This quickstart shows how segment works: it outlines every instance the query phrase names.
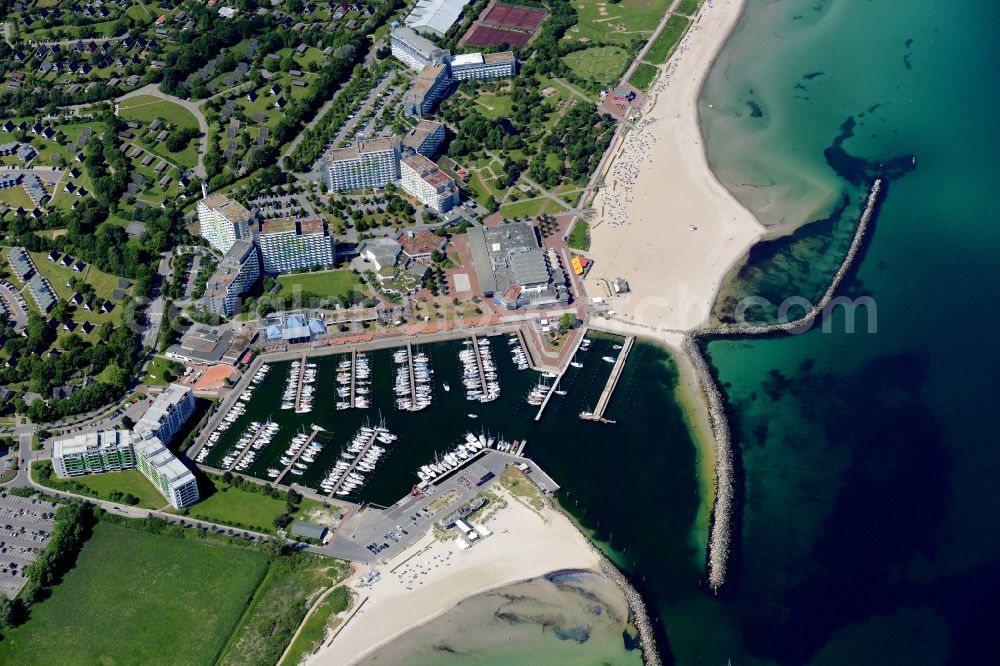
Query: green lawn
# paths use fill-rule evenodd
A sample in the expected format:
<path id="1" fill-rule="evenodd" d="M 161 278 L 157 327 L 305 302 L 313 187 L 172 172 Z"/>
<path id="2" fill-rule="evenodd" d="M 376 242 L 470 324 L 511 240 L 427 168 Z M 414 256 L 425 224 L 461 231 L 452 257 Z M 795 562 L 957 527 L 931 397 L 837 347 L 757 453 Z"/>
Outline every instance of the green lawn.
<path id="1" fill-rule="evenodd" d="M 168 503 L 164 497 L 140 471 L 132 470 L 86 475 L 69 479 L 63 479 L 52 475 L 46 480 L 42 473 L 51 469 L 51 461 L 34 461 L 31 466 L 32 479 L 36 482 L 58 490 L 109 500 L 112 493 L 117 491 L 123 494 L 131 494 L 140 500 L 138 506 L 150 509 L 163 509 Z"/>
<path id="2" fill-rule="evenodd" d="M 202 495 L 203 499 L 188 509 L 190 516 L 213 522 L 242 525 L 249 529 L 266 532 L 275 530 L 273 520 L 285 512 L 285 500 L 272 498 L 262 493 L 250 492 L 225 484 L 220 477 L 210 476 L 216 491 L 207 497 Z"/>
<path id="3" fill-rule="evenodd" d="M 302 291 L 315 294 L 321 297 L 338 298 L 343 299 L 349 297 L 354 291 L 364 291 L 362 283 L 359 276 L 349 269 L 333 270 L 305 273 L 281 275 L 278 280 L 281 286 L 280 295 L 285 296 L 293 295 L 295 286 L 300 287 Z"/>
<path id="4" fill-rule="evenodd" d="M 599 83 L 609 84 L 617 82 L 628 65 L 629 61 L 629 55 L 625 50 L 617 46 L 597 46 L 578 51 L 563 56 L 563 60 L 570 69 L 580 77 Z"/>
<path id="5" fill-rule="evenodd" d="M 586 220 L 578 219 L 574 224 L 570 232 L 567 243 L 571 248 L 583 250 L 585 251 L 589 249 L 590 243 L 589 226 Z"/>
<path id="6" fill-rule="evenodd" d="M 704 0 L 680 0 L 680 1 L 675 11 L 680 14 L 685 14 L 689 16 L 694 16 L 703 1 Z"/>
<path id="7" fill-rule="evenodd" d="M 540 215 L 549 200 L 543 197 L 533 198 L 513 203 L 509 203 L 501 206 L 500 211 L 503 216 L 507 218 L 528 217 L 534 217 Z"/>
<path id="8" fill-rule="evenodd" d="M 333 590 L 316 608 L 306 619 L 298 636 L 292 644 L 284 659 L 280 662 L 279 666 L 297 666 L 305 656 L 314 652 L 324 638 L 332 616 L 341 613 L 350 607 L 350 591 L 345 587 L 341 586 Z"/>
<path id="9" fill-rule="evenodd" d="M 187 127 L 198 129 L 199 125 L 196 117 L 189 111 L 180 105 L 152 95 L 141 95 L 123 100 L 119 105 L 118 115 L 125 120 L 134 120 L 147 123 L 159 118 L 176 127 Z"/>
<path id="10" fill-rule="evenodd" d="M 164 386 L 171 382 L 164 379 L 164 371 L 168 369 L 177 377 L 183 372 L 183 365 L 164 357 L 156 356 L 152 360 L 148 366 L 146 374 L 142 379 L 142 383 L 147 385 Z"/>
<path id="11" fill-rule="evenodd" d="M 15 210 L 20 207 L 27 211 L 32 211 L 36 206 L 22 186 L 19 185 L 14 187 L 4 189 L 0 189 L 0 202 L 7 205 Z"/>
<path id="12" fill-rule="evenodd" d="M 659 68 L 644 62 L 638 65 L 629 79 L 629 83 L 636 88 L 640 90 L 647 91 L 659 73 Z"/>
<path id="13" fill-rule="evenodd" d="M 509 117 L 512 112 L 512 98 L 508 95 L 497 95 L 490 93 L 484 93 L 476 98 L 477 108 L 484 117 L 492 120 Z"/>
<path id="14" fill-rule="evenodd" d="M 0 646 L 0 664 L 212 664 L 241 617 L 247 603 L 268 567 L 261 552 L 206 539 L 198 540 L 151 534 L 108 522 L 99 522 L 78 556 L 76 565 L 53 590 L 51 597 L 32 606 L 28 623 L 7 632 Z"/>
<path id="15" fill-rule="evenodd" d="M 653 64 L 663 64 L 671 54 L 690 24 L 690 19 L 683 16 L 675 15 L 670 17 L 663 29 L 644 56 L 644 60 Z"/>
<path id="16" fill-rule="evenodd" d="M 592 43 L 613 43 L 624 44 L 630 42 L 635 36 L 646 37 L 651 34 L 669 6 L 671 0 L 623 0 L 619 3 L 613 4 L 604 0 L 579 0 L 573 3 L 578 15 L 578 24 L 567 32 L 567 38 L 577 41 L 585 40 Z"/>

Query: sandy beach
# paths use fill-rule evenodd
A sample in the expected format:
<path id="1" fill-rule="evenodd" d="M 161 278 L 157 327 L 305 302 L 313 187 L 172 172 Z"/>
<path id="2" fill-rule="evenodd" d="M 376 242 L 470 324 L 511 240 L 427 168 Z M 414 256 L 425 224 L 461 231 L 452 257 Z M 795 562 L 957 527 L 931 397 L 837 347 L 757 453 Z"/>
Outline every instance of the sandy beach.
<path id="1" fill-rule="evenodd" d="M 561 514 L 545 506 L 540 514 L 501 490 L 507 506 L 493 514 L 484 524 L 494 533 L 468 550 L 460 550 L 453 540 L 437 542 L 432 534 L 428 534 L 384 565 L 376 567 L 382 577 L 371 586 L 360 585 L 360 578 L 369 570 L 363 567 L 348 582 L 357 593 L 357 602 L 365 604 L 336 636 L 330 645 L 325 645 L 309 660 L 309 664 L 342 665 L 357 663 L 378 648 L 411 629 L 439 616 L 463 600 L 498 587 L 566 569 L 597 570 L 599 559 L 586 538 Z"/>
<path id="2" fill-rule="evenodd" d="M 599 216 L 592 226 L 590 254 L 596 262 L 586 281 L 588 296 L 607 296 L 606 281 L 620 276 L 629 282 L 631 293 L 611 301 L 618 318 L 656 333 L 691 330 L 707 322 L 721 280 L 765 231 L 757 221 L 721 184 L 708 166 L 698 119 L 697 101 L 705 79 L 718 52 L 740 16 L 745 0 L 715 0 L 706 4 L 654 86 L 635 128 L 623 133 L 615 146 L 604 185 L 593 202 Z"/>

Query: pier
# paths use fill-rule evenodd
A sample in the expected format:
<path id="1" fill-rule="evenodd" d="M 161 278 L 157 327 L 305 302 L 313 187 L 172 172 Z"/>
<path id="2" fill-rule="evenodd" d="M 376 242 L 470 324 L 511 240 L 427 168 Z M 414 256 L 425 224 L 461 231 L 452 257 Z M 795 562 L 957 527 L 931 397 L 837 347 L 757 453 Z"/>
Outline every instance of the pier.
<path id="1" fill-rule="evenodd" d="M 351 367 L 350 390 L 350 406 L 351 408 L 355 407 L 356 402 L 357 366 L 357 348 L 351 350 Z"/>
<path id="2" fill-rule="evenodd" d="M 320 428 L 313 426 L 311 434 L 307 440 L 292 458 L 291 462 L 286 466 L 275 480 L 274 483 L 276 485 L 280 484 L 285 477 L 290 471 L 308 447 L 316 438 L 321 430 Z"/>
<path id="3" fill-rule="evenodd" d="M 374 428 L 373 431 L 365 444 L 353 460 L 327 495 L 327 499 L 331 499 L 347 479 L 349 474 L 354 471 L 358 464 L 367 453 L 376 440 L 379 430 Z"/>
<path id="4" fill-rule="evenodd" d="M 305 372 L 307 365 L 307 358 L 304 353 L 300 358 L 300 364 L 298 370 L 298 377 L 295 401 L 295 412 L 300 414 L 302 393 L 304 384 Z"/>
<path id="5" fill-rule="evenodd" d="M 565 364 L 559 372 L 555 380 L 547 393 L 534 418 L 535 421 L 540 421 L 543 413 L 552 396 L 557 389 L 570 363 L 575 357 L 586 336 L 587 330 L 585 326 L 581 331 L 580 335 L 572 352 L 569 356 Z M 522 343 L 525 343 L 519 329 L 518 336 Z"/>
<path id="6" fill-rule="evenodd" d="M 411 411 L 416 411 L 417 396 L 416 391 L 416 383 L 414 373 L 413 359 L 412 344 L 408 341 L 406 346 L 408 374 L 410 391 Z"/>
<path id="7" fill-rule="evenodd" d="M 483 363 L 478 343 L 478 337 L 473 333 L 471 340 L 481 385 L 481 389 L 485 397 L 487 390 L 487 382 Z"/>
<path id="8" fill-rule="evenodd" d="M 612 424 L 615 422 L 604 418 L 604 414 L 612 396 L 622 372 L 628 355 L 635 341 L 635 336 L 629 336 L 625 341 L 619 353 L 605 387 L 598 401 L 597 405 L 591 414 L 581 413 L 581 418 L 585 420 L 590 420 Z"/>
<path id="9" fill-rule="evenodd" d="M 227 471 L 233 471 L 246 455 L 251 451 L 254 444 L 265 430 L 262 426 L 253 436 L 241 453 L 237 457 L 232 464 L 227 467 Z"/>

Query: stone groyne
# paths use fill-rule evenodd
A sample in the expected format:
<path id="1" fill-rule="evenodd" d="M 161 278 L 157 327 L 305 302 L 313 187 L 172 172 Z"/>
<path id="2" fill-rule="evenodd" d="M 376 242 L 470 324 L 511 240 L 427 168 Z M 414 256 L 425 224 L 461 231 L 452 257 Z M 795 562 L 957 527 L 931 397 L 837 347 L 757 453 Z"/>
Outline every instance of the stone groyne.
<path id="1" fill-rule="evenodd" d="M 547 505 L 554 510 L 563 514 L 583 535 L 588 547 L 598 557 L 598 571 L 611 580 L 622 591 L 633 617 L 633 622 L 639 634 L 638 642 L 645 666 L 661 666 L 662 662 L 657 648 L 652 625 L 645 603 L 640 594 L 626 577 L 618 568 L 591 540 L 579 527 L 576 522 L 560 504 L 552 499 L 550 495 L 545 495 Z"/>
<path id="2" fill-rule="evenodd" d="M 740 325 L 725 325 L 695 330 L 686 335 L 682 347 L 694 370 L 706 398 L 714 442 L 715 456 L 716 494 L 710 530 L 707 558 L 707 576 L 710 587 L 715 591 L 725 583 L 732 536 L 732 525 L 736 494 L 735 467 L 730 429 L 724 399 L 713 374 L 699 346 L 699 339 L 705 337 L 765 335 L 808 329 L 830 304 L 836 292 L 849 272 L 862 248 L 882 190 L 882 179 L 876 179 L 871 186 L 864 209 L 845 257 L 819 302 L 801 317 L 793 321 L 758 326 Z"/>

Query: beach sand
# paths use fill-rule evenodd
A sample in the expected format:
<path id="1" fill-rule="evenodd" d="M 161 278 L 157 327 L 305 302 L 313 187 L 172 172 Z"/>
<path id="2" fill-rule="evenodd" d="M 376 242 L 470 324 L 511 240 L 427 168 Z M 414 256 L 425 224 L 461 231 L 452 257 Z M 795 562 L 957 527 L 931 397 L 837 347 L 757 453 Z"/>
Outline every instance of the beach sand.
<path id="1" fill-rule="evenodd" d="M 348 582 L 364 605 L 340 631 L 329 646 L 325 645 L 309 659 L 310 664 L 339 665 L 354 664 L 400 635 L 441 615 L 463 600 L 498 587 L 568 569 L 597 571 L 599 559 L 592 546 L 565 516 L 547 507 L 538 513 L 495 486 L 494 490 L 508 503 L 483 523 L 494 533 L 467 550 L 461 550 L 454 541 L 437 541 L 430 533 L 377 569 L 382 577 L 370 587 L 361 584 L 360 579 L 369 569 L 361 568 Z"/>
<path id="2" fill-rule="evenodd" d="M 602 188 L 593 202 L 600 218 L 592 225 L 590 255 L 596 262 L 585 283 L 589 297 L 607 296 L 606 281 L 620 276 L 629 282 L 631 293 L 611 300 L 616 318 L 654 332 L 691 330 L 707 322 L 721 281 L 731 267 L 744 258 L 748 250 L 766 230 L 721 184 L 709 167 L 699 126 L 697 101 L 708 70 L 742 12 L 743 0 L 717 0 L 703 6 L 698 18 L 655 84 L 637 126 L 620 136 Z"/>

